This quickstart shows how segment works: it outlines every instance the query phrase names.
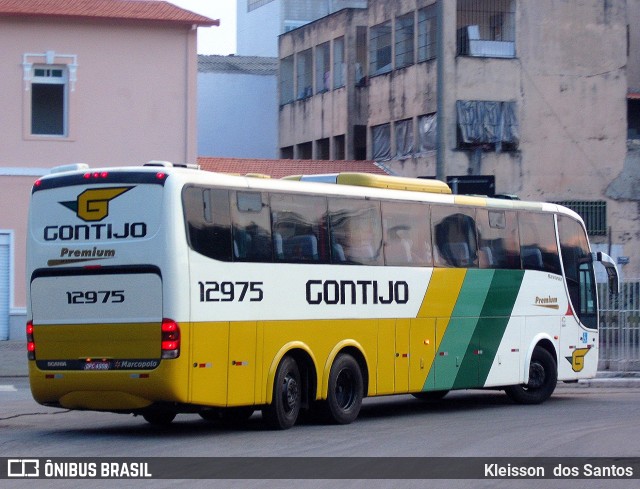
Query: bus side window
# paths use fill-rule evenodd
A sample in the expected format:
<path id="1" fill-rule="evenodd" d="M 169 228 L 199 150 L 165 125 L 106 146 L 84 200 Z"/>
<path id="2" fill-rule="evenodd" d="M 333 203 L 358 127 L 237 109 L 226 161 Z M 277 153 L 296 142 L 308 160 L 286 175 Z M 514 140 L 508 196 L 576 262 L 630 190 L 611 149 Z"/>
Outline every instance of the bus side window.
<path id="1" fill-rule="evenodd" d="M 476 212 L 478 231 L 478 239 L 479 243 L 478 254 L 480 268 L 509 269 L 521 269 L 517 219 L 515 211 L 491 210 L 479 208 Z"/>
<path id="2" fill-rule="evenodd" d="M 328 260 L 328 243 L 326 219 L 327 203 L 326 197 L 290 194 L 271 194 L 270 198 L 272 218 L 272 233 L 274 249 L 274 256 L 277 261 L 295 263 L 316 262 L 325 264 Z"/>
<path id="3" fill-rule="evenodd" d="M 266 202 L 266 196 L 260 192 L 240 191 L 232 191 L 232 198 L 234 203 L 231 207 L 231 213 L 233 225 L 233 252 L 235 261 L 260 262 L 272 262 L 272 247 L 269 208 Z"/>
<path id="4" fill-rule="evenodd" d="M 524 269 L 545 271 L 560 275 L 561 271 L 555 232 L 554 216 L 550 214 L 545 214 L 522 211 L 518 213 L 522 267 Z"/>
<path id="5" fill-rule="evenodd" d="M 341 263 L 371 265 L 383 265 L 382 238 L 382 227 L 380 213 L 380 203 L 375 201 L 343 198 L 329 199 L 329 215 L 332 255 L 332 263 Z"/>
<path id="6" fill-rule="evenodd" d="M 190 247 L 197 252 L 210 258 L 225 261 L 231 261 L 231 231 L 229 209 L 229 192 L 225 189 L 193 187 L 184 188 L 182 198 L 187 230 L 187 235 Z"/>
<path id="7" fill-rule="evenodd" d="M 434 240 L 434 266 L 443 267 L 477 268 L 478 264 L 477 234 L 475 220 L 475 209 L 468 209 L 457 207 L 433 205 L 432 210 L 432 233 Z"/>
<path id="8" fill-rule="evenodd" d="M 384 248 L 385 264 L 389 266 L 431 266 L 433 262 L 431 247 L 429 205 L 417 203 L 383 202 L 382 205 Z"/>

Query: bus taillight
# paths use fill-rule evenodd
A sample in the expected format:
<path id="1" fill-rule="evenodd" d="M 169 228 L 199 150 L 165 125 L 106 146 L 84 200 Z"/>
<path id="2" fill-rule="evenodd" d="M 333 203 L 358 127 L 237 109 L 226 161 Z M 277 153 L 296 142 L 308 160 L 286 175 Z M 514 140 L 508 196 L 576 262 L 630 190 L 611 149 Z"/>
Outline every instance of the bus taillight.
<path id="1" fill-rule="evenodd" d="M 33 332 L 34 330 L 32 321 L 28 321 L 26 327 L 27 346 L 28 360 L 35 360 L 35 344 Z"/>
<path id="2" fill-rule="evenodd" d="M 162 327 L 161 358 L 166 359 L 173 359 L 178 357 L 180 352 L 180 329 L 178 324 L 174 321 L 170 319 L 164 318 L 162 322 Z"/>

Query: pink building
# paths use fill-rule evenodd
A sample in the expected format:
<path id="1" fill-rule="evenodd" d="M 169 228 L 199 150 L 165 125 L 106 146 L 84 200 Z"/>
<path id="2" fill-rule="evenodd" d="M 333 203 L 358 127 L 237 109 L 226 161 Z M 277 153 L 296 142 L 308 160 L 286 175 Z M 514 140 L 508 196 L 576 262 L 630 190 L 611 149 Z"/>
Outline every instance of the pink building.
<path id="1" fill-rule="evenodd" d="M 95 166 L 132 165 L 156 159 L 195 163 L 197 155 L 196 107 L 197 69 L 196 33 L 198 27 L 216 26 L 219 22 L 179 8 L 165 1 L 147 0 L 0 0 L 0 55 L 4 68 L 0 83 L 0 299 L 0 340 L 22 336 L 25 301 L 25 237 L 29 194 L 34 180 L 54 166 L 82 162 Z"/>

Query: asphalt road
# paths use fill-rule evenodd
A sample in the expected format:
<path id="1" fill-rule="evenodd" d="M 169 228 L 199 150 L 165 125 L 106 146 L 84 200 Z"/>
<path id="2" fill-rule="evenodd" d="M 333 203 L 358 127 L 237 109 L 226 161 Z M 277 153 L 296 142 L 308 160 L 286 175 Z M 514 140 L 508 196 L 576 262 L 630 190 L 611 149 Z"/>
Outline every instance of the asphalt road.
<path id="1" fill-rule="evenodd" d="M 640 457 L 640 388 L 591 388 L 559 387 L 550 401 L 538 406 L 516 406 L 500 391 L 464 391 L 451 393 L 440 402 L 426 403 L 407 396 L 367 399 L 357 421 L 347 426 L 329 426 L 312 422 L 300 424 L 287 431 L 277 432 L 266 429 L 258 412 L 243 425 L 233 427 L 204 421 L 196 415 L 180 414 L 171 426 L 161 429 L 149 425 L 140 417 L 107 413 L 67 411 L 39 406 L 31 398 L 26 377 L 0 378 L 0 457 L 174 457 L 179 464 L 179 457 L 372 457 L 605 457 Z M 353 479 L 340 481 L 316 480 L 304 481 L 303 487 L 577 487 L 637 487 L 637 481 L 621 480 L 510 480 L 431 480 L 361 480 L 355 472 Z M 300 487 L 299 481 L 254 480 L 236 481 L 189 481 L 190 487 Z M 38 487 L 114 487 L 119 481 L 33 481 Z M 171 480 L 127 481 L 127 487 L 176 487 Z"/>

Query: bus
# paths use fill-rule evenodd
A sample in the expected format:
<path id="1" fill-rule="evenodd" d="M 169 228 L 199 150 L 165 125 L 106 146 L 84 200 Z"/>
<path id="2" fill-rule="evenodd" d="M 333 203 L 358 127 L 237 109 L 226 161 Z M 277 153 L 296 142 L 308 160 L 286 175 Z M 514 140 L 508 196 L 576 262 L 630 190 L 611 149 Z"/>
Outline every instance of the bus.
<path id="1" fill-rule="evenodd" d="M 195 413 L 207 420 L 244 420 L 260 409 L 265 422 L 274 429 L 290 429 L 306 411 L 331 423 L 346 424 L 356 420 L 364 397 L 410 394 L 422 400 L 437 399 L 456 389 L 501 389 L 517 403 L 541 403 L 551 396 L 558 381 L 573 382 L 596 375 L 598 356 L 598 312 L 594 262 L 604 264 L 613 291 L 618 282 L 616 266 L 608 255 L 591 251 L 583 222 L 575 212 L 554 204 L 454 195 L 443 182 L 366 174 L 341 174 L 270 179 L 214 173 L 163 161 L 135 167 L 92 169 L 83 164 L 58 167 L 34 183 L 30 203 L 27 252 L 28 313 L 26 329 L 30 384 L 34 399 L 45 406 L 134 414 L 158 426 L 170 423 L 178 413 Z"/>

